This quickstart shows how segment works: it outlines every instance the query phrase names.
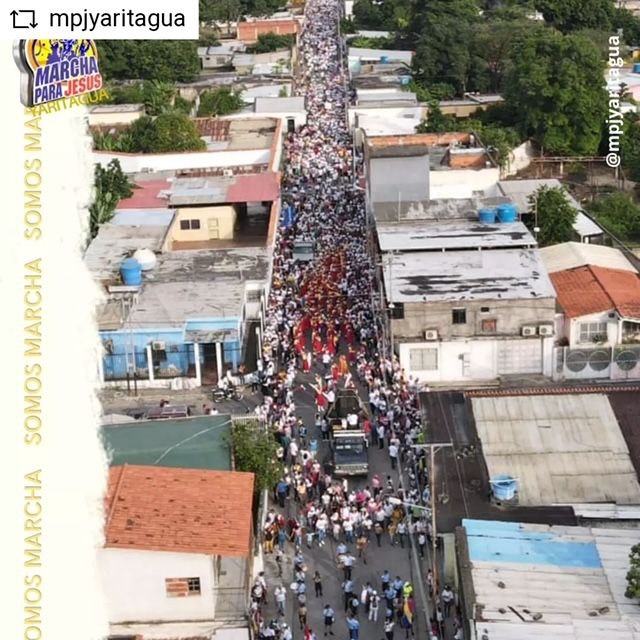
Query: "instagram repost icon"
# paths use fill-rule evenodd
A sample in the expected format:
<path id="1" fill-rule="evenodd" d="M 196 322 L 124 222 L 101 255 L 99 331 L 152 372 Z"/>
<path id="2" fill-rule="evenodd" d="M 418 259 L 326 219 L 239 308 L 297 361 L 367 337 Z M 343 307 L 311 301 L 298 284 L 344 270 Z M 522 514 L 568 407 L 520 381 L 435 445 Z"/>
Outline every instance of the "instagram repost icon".
<path id="1" fill-rule="evenodd" d="M 66 98 L 76 97 L 100 90 L 104 83 L 99 69 L 97 48 L 94 40 L 80 39 L 32 39 L 18 41 L 14 46 L 14 58 L 22 74 L 21 85 L 21 103 L 28 108 Z"/>

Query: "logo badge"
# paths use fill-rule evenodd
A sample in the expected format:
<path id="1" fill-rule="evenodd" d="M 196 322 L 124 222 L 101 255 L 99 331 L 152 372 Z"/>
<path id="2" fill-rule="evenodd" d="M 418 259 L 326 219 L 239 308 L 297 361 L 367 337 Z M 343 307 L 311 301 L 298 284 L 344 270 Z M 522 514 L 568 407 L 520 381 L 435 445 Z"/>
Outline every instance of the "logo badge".
<path id="1" fill-rule="evenodd" d="M 21 89 L 21 103 L 28 108 L 66 98 L 72 98 L 102 89 L 103 81 L 99 70 L 97 46 L 93 40 L 81 39 L 32 39 L 18 41 L 14 47 L 14 58 L 22 74 Z"/>

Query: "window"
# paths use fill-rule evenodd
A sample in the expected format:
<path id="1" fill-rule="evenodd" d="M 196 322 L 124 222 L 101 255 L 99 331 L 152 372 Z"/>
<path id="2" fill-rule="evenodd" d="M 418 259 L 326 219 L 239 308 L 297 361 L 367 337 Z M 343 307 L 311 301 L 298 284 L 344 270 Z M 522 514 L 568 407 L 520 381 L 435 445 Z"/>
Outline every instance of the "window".
<path id="1" fill-rule="evenodd" d="M 452 309 L 452 324 L 466 324 L 466 309 Z"/>
<path id="2" fill-rule="evenodd" d="M 191 219 L 189 220 L 180 220 L 180 230 L 195 230 L 200 229 L 200 219 Z"/>
<path id="3" fill-rule="evenodd" d="M 481 329 L 482 333 L 491 334 L 496 333 L 497 325 L 497 319 L 486 319 L 481 321 Z"/>
<path id="4" fill-rule="evenodd" d="M 483 313 L 488 313 L 490 312 L 490 308 L 488 307 L 481 307 L 480 312 Z"/>
<path id="5" fill-rule="evenodd" d="M 165 583 L 166 593 L 167 597 L 182 597 L 200 595 L 201 593 L 200 577 L 187 577 L 185 578 L 166 578 Z"/>
<path id="6" fill-rule="evenodd" d="M 410 349 L 409 353 L 410 369 L 420 371 L 437 370 L 438 366 L 438 362 L 437 358 L 438 352 L 437 348 L 418 348 L 416 349 Z"/>
<path id="7" fill-rule="evenodd" d="M 583 343 L 586 342 L 604 342 L 607 338 L 607 322 L 587 322 L 585 323 L 580 323 L 579 328 L 579 342 Z"/>
<path id="8" fill-rule="evenodd" d="M 392 309 L 391 310 L 391 315 L 392 319 L 404 319 L 404 304 L 402 303 L 394 303 L 394 305 Z"/>

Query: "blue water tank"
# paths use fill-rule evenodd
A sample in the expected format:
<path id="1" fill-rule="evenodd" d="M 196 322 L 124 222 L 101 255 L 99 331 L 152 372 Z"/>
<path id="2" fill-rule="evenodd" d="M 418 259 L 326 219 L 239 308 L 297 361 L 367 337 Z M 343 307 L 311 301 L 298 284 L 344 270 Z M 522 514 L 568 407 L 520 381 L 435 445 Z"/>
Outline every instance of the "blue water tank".
<path id="1" fill-rule="evenodd" d="M 515 205 L 511 203 L 508 203 L 497 206 L 497 212 L 498 220 L 503 223 L 509 223 L 517 221 L 517 209 Z"/>
<path id="2" fill-rule="evenodd" d="M 632 69 L 633 73 L 640 74 L 640 63 L 634 63 Z"/>
<path id="3" fill-rule="evenodd" d="M 127 258 L 121 263 L 120 272 L 124 285 L 129 286 L 139 286 L 142 282 L 142 268 L 139 262 L 132 258 Z"/>
<path id="4" fill-rule="evenodd" d="M 386 64 L 390 61 L 389 60 L 388 56 L 384 55 L 380 57 L 380 63 L 385 64 Z"/>
<path id="5" fill-rule="evenodd" d="M 484 224 L 491 224 L 495 223 L 496 217 L 496 210 L 492 208 L 481 208 L 478 212 L 479 221 Z"/>
<path id="6" fill-rule="evenodd" d="M 510 500 L 514 498 L 517 491 L 517 480 L 509 475 L 497 475 L 491 480 L 491 484 L 494 497 L 498 500 Z"/>

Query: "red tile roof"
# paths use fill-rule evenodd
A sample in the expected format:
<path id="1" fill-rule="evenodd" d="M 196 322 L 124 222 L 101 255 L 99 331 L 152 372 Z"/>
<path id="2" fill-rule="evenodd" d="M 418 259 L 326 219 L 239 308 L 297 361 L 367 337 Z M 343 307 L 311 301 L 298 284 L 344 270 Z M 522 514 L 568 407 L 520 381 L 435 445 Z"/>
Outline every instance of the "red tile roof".
<path id="1" fill-rule="evenodd" d="M 165 180 L 152 180 L 148 181 L 142 181 L 134 184 L 133 196 L 122 200 L 118 204 L 118 209 L 153 208 L 168 208 L 168 199 L 159 197 L 160 192 L 170 188 L 170 183 Z"/>
<path id="2" fill-rule="evenodd" d="M 569 317 L 573 318 L 600 312 L 615 310 L 623 317 L 634 318 L 640 318 L 640 276 L 635 272 L 587 265 L 550 274 L 551 279 L 556 290 L 559 303 Z"/>
<path id="3" fill-rule="evenodd" d="M 122 548 L 240 557 L 247 557 L 251 552 L 252 522 L 252 508 L 254 477 L 253 473 L 132 465 L 110 467 L 106 504 L 105 547 Z"/>
<path id="4" fill-rule="evenodd" d="M 252 202 L 273 201 L 277 199 L 279 195 L 279 185 L 278 174 L 271 172 L 266 173 L 238 175 L 233 184 L 229 187 L 226 197 L 226 201 L 230 203 L 245 202 Z"/>

